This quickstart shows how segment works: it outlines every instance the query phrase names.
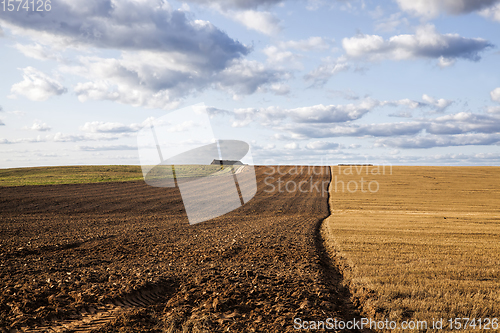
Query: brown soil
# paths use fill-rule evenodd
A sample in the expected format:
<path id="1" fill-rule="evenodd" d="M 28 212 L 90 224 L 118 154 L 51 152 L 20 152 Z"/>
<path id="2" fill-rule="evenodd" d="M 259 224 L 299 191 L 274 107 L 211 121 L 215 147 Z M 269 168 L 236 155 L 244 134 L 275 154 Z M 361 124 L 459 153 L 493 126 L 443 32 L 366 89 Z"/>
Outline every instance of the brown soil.
<path id="1" fill-rule="evenodd" d="M 329 213 L 328 198 L 317 192 L 265 193 L 271 188 L 265 182 L 267 167 L 257 167 L 258 193 L 250 202 L 239 209 L 215 219 L 190 226 L 177 188 L 152 188 L 141 181 L 133 182 L 16 187 L 0 189 L 0 331 L 20 331 L 177 332 L 276 332 L 293 331 L 293 319 L 298 317 L 304 320 L 324 320 L 330 317 L 346 319 L 354 314 L 347 291 L 342 288 L 338 271 L 331 265 L 322 245 L 319 229 L 321 222 Z M 310 175 L 305 172 L 301 175 L 274 175 L 275 179 L 299 181 L 303 180 L 330 181 L 330 174 Z"/>

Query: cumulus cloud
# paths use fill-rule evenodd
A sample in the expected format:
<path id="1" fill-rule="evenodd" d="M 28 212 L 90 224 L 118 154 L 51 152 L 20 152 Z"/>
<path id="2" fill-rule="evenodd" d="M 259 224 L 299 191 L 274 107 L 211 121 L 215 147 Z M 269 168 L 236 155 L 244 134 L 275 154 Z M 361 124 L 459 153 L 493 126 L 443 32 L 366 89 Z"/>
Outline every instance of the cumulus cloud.
<path id="1" fill-rule="evenodd" d="M 340 148 L 340 145 L 337 143 L 330 142 L 324 141 L 315 141 L 308 143 L 306 146 L 307 149 L 314 150 L 332 150 Z"/>
<path id="2" fill-rule="evenodd" d="M 252 122 L 254 121 L 255 116 L 258 112 L 258 110 L 254 108 L 238 108 L 233 111 L 233 115 L 234 119 L 231 126 L 234 127 L 244 127 L 248 125 Z"/>
<path id="3" fill-rule="evenodd" d="M 183 10 L 173 10 L 168 3 L 149 0 L 139 2 L 129 0 L 77 1 L 53 0 L 52 11 L 43 14 L 37 13 L 30 15 L 23 12 L 14 12 L 10 15 L 0 18 L 14 33 L 27 35 L 38 42 L 31 45 L 16 45 L 17 49 L 28 56 L 40 59 L 58 58 L 46 46 L 60 49 L 90 47 L 100 49 L 115 49 L 121 51 L 117 58 L 104 58 L 97 56 L 79 56 L 77 65 L 61 65 L 60 71 L 87 79 L 76 84 L 74 89 L 80 101 L 93 100 L 109 100 L 136 106 L 170 109 L 177 107 L 182 97 L 212 87 L 230 90 L 236 95 L 265 91 L 284 93 L 283 89 L 267 90 L 261 86 L 277 83 L 276 72 L 255 62 L 247 62 L 242 58 L 250 52 L 250 48 L 235 40 L 209 22 L 200 20 L 194 20 Z"/>
<path id="4" fill-rule="evenodd" d="M 429 104 L 436 108 L 437 111 L 441 112 L 443 111 L 453 103 L 453 101 L 452 100 L 440 99 L 436 99 L 426 94 L 425 93 L 422 97 L 423 100 Z"/>
<path id="5" fill-rule="evenodd" d="M 342 43 L 347 55 L 351 58 L 364 59 L 371 61 L 377 61 L 389 59 L 394 60 L 402 60 L 422 58 L 435 59 L 439 59 L 441 65 L 447 65 L 459 58 L 474 61 L 480 61 L 480 52 L 494 45 L 483 39 L 479 38 L 468 38 L 462 37 L 457 34 L 440 34 L 436 31 L 434 26 L 429 24 L 424 26 L 419 27 L 414 35 L 397 35 L 386 40 L 382 37 L 377 35 L 360 35 L 350 38 L 344 38 Z"/>
<path id="6" fill-rule="evenodd" d="M 350 65 L 346 62 L 344 58 L 340 58 L 336 59 L 327 58 L 322 60 L 322 64 L 304 76 L 305 80 L 312 83 L 311 86 L 317 87 L 321 87 L 325 85 L 332 77 L 341 72 L 346 71 L 350 68 Z"/>
<path id="7" fill-rule="evenodd" d="M 10 139 L 0 138 L 0 144 L 10 144 L 29 143 L 33 143 L 46 142 L 47 140 L 39 135 L 35 138 L 26 138 Z"/>
<path id="8" fill-rule="evenodd" d="M 215 71 L 210 67 L 201 67 L 183 62 L 180 55 L 178 60 L 166 57 L 161 53 L 143 52 L 123 52 L 121 59 L 108 59 L 96 57 L 80 57 L 81 66 L 62 66 L 61 71 L 81 76 L 90 81 L 77 83 L 74 89 L 80 101 L 93 100 L 109 100 L 131 105 L 156 108 L 171 109 L 177 107 L 181 98 L 196 91 L 201 91 L 210 87 L 229 92 L 237 98 L 257 91 L 266 92 L 266 88 L 285 79 L 287 74 L 283 71 L 272 69 L 258 62 L 244 59 L 236 59 L 227 64 L 226 68 L 220 71 Z"/>
<path id="9" fill-rule="evenodd" d="M 500 134 L 464 134 L 462 135 L 447 135 L 441 136 L 435 135 L 410 138 L 400 138 L 382 139 L 376 142 L 380 145 L 399 148 L 410 149 L 417 149 L 440 147 L 476 145 L 490 145 L 500 143 Z"/>
<path id="10" fill-rule="evenodd" d="M 297 54 L 285 49 L 285 50 L 280 48 L 276 46 L 270 46 L 263 49 L 264 54 L 266 54 L 267 58 L 267 62 L 273 65 L 285 65 L 288 67 L 293 67 L 297 69 L 301 69 L 303 67 L 300 61 L 301 55 Z"/>
<path id="11" fill-rule="evenodd" d="M 249 29 L 265 34 L 270 35 L 276 34 L 282 30 L 279 19 L 269 11 L 263 10 L 257 10 L 258 7 L 265 7 L 269 8 L 270 6 L 281 2 L 282 1 L 270 0 L 257 1 L 247 0 L 221 0 L 217 1 L 199 0 L 188 0 L 191 2 L 201 4 L 212 8 L 228 18 L 240 23 Z"/>
<path id="12" fill-rule="evenodd" d="M 384 138 L 376 140 L 376 145 L 394 148 L 424 148 L 471 145 L 487 145 L 498 144 L 500 139 L 500 117 L 495 115 L 484 115 L 465 112 L 461 112 L 428 119 L 424 118 L 408 122 L 363 124 L 345 123 L 332 125 L 319 123 L 311 124 L 293 123 L 286 126 L 282 129 L 295 137 L 299 136 L 303 139 L 343 137 L 365 137 Z"/>
<path id="13" fill-rule="evenodd" d="M 494 101 L 499 102 L 500 102 L 500 87 L 498 88 L 497 88 L 490 92 L 491 99 Z"/>
<path id="14" fill-rule="evenodd" d="M 301 70 L 304 68 L 301 60 L 305 57 L 303 53 L 310 52 L 321 52 L 329 49 L 334 40 L 326 39 L 319 37 L 311 37 L 307 39 L 283 41 L 267 47 L 262 50 L 267 57 L 267 62 L 275 66 L 284 66 L 290 68 Z"/>
<path id="15" fill-rule="evenodd" d="M 15 97 L 20 95 L 34 101 L 44 101 L 53 96 L 60 95 L 66 93 L 67 89 L 61 85 L 58 81 L 52 78 L 32 67 L 28 67 L 21 69 L 23 72 L 23 81 L 20 82 L 13 85 L 11 89 L 12 94 L 11 97 Z"/>
<path id="16" fill-rule="evenodd" d="M 276 84 L 272 84 L 269 89 L 275 94 L 278 95 L 288 95 L 290 92 L 290 88 L 288 85 L 281 83 L 274 83 Z"/>
<path id="17" fill-rule="evenodd" d="M 78 149 L 84 151 L 106 151 L 125 150 L 136 150 L 137 148 L 136 146 L 124 145 L 99 145 L 95 146 L 79 146 Z"/>
<path id="18" fill-rule="evenodd" d="M 487 17 L 500 22 L 500 0 L 497 4 L 491 7 L 487 8 L 484 9 L 479 12 L 480 15 Z"/>
<path id="19" fill-rule="evenodd" d="M 265 86 L 271 84 L 280 82 L 289 78 L 290 74 L 287 71 L 271 69 L 256 61 L 252 61 L 243 59 L 240 61 L 235 61 L 229 66 L 218 74 L 214 79 L 215 85 L 221 89 L 232 93 L 234 98 L 237 99 L 244 95 L 252 94 L 257 91 L 265 91 Z"/>
<path id="20" fill-rule="evenodd" d="M 285 128 L 287 123 L 298 124 L 319 124 L 323 125 L 339 123 L 351 123 L 361 118 L 378 107 L 388 106 L 392 107 L 405 106 L 411 109 L 429 107 L 429 104 L 408 99 L 404 99 L 392 101 L 380 101 L 370 98 L 366 98 L 356 103 L 325 105 L 321 104 L 290 109 L 273 106 L 262 108 L 244 108 L 236 109 L 227 113 L 233 116 L 233 127 L 242 127 L 256 121 L 265 126 Z M 356 131 L 355 126 L 349 129 L 345 129 L 338 128 L 338 134 L 346 133 L 350 135 L 370 135 L 370 133 L 364 133 L 364 127 L 361 127 Z M 379 129 L 374 125 L 375 131 L 379 132 L 383 132 L 384 126 Z M 417 132 L 424 127 L 418 126 Z M 317 129 L 311 126 L 313 132 Z"/>
<path id="21" fill-rule="evenodd" d="M 290 109 L 285 112 L 294 122 L 301 123 L 334 123 L 352 121 L 358 119 L 380 104 L 378 101 L 368 99 L 358 104 L 336 105 L 328 105 L 326 106 L 322 104 L 313 106 Z"/>
<path id="22" fill-rule="evenodd" d="M 375 25 L 375 29 L 379 31 L 388 32 L 394 31 L 399 26 L 403 24 L 409 25 L 409 23 L 407 19 L 403 17 L 402 18 L 402 13 L 396 13 L 394 14 L 393 14 L 388 17 L 384 17 L 383 19 L 379 19 Z"/>
<path id="23" fill-rule="evenodd" d="M 200 20 L 189 20 L 185 12 L 172 9 L 169 3 L 151 0 L 138 1 L 122 0 L 107 0 L 103 1 L 93 0 L 52 0 L 52 10 L 47 12 L 37 12 L 15 11 L 3 16 L 1 20 L 16 33 L 28 33 L 39 38 L 40 42 L 48 45 L 79 46 L 83 45 L 106 49 L 133 50 L 143 50 L 163 52 L 167 55 L 181 54 L 192 61 L 198 61 L 219 69 L 224 68 L 227 62 L 250 52 L 247 47 L 232 39 L 209 22 Z"/>
<path id="24" fill-rule="evenodd" d="M 86 132 L 97 133 L 127 133 L 136 132 L 145 126 L 146 121 L 141 124 L 136 123 L 127 125 L 121 123 L 105 122 L 93 121 L 95 122 L 87 122 L 79 129 Z"/>
<path id="25" fill-rule="evenodd" d="M 39 60 L 45 61 L 46 60 L 52 60 L 61 61 L 63 57 L 53 50 L 50 50 L 46 47 L 37 43 L 33 44 L 22 44 L 18 43 L 14 45 L 15 48 L 27 57 L 33 58 Z"/>
<path id="26" fill-rule="evenodd" d="M 447 115 L 428 120 L 423 120 L 426 124 L 426 132 L 433 134 L 454 134 L 477 133 L 495 133 L 499 132 L 500 126 L 500 117 L 485 115 L 474 114 L 469 112 L 459 112 L 461 113 Z"/>
<path id="27" fill-rule="evenodd" d="M 304 126 L 304 124 L 292 124 L 284 129 L 294 134 L 299 135 L 304 138 L 313 138 L 346 137 L 350 137 L 354 136 L 359 137 L 367 136 L 380 137 L 387 137 L 405 135 L 413 135 L 419 133 L 425 128 L 425 124 L 414 122 L 401 122 L 397 123 L 365 124 L 361 125 L 355 124 L 327 126 L 320 125 L 310 126 Z"/>
<path id="28" fill-rule="evenodd" d="M 413 100 L 409 99 L 399 99 L 401 100 L 390 101 L 386 101 L 382 102 L 383 105 L 398 106 L 405 106 L 411 109 L 414 109 L 426 106 L 427 104 Z"/>
<path id="29" fill-rule="evenodd" d="M 119 139 L 125 137 L 130 136 L 130 133 L 115 133 L 111 132 L 99 133 L 88 133 L 80 135 L 69 134 L 65 134 L 60 132 L 55 133 L 57 134 L 51 135 L 47 135 L 46 138 L 47 141 L 62 142 L 68 142 L 91 141 L 110 141 Z"/>
<path id="30" fill-rule="evenodd" d="M 282 29 L 280 25 L 280 20 L 270 12 L 264 11 L 249 10 L 237 11 L 230 10 L 221 12 L 226 16 L 241 23 L 249 29 L 254 30 L 261 33 L 269 35 L 274 35 L 280 32 Z"/>
<path id="31" fill-rule="evenodd" d="M 293 142 L 294 143 L 288 143 L 284 145 L 284 148 L 290 150 L 295 150 L 299 149 L 299 145 L 297 143 Z"/>
<path id="32" fill-rule="evenodd" d="M 349 89 L 347 90 L 330 90 L 328 91 L 329 95 L 335 97 L 339 97 L 348 100 L 359 100 L 360 98 L 355 92 Z"/>
<path id="33" fill-rule="evenodd" d="M 414 117 L 413 116 L 411 112 L 407 111 L 399 111 L 401 112 L 392 113 L 387 116 L 392 117 L 409 118 L 410 118 Z"/>
<path id="34" fill-rule="evenodd" d="M 324 51 L 329 49 L 334 41 L 333 39 L 326 39 L 318 36 L 314 36 L 307 39 L 299 40 L 291 40 L 283 42 L 278 43 L 278 46 L 282 49 L 293 49 L 302 51 L 306 52 L 317 51 Z"/>
<path id="35" fill-rule="evenodd" d="M 253 9 L 257 8 L 261 6 L 269 6 L 278 4 L 284 1 L 282 0 L 188 0 L 188 2 L 202 4 L 207 5 L 211 5 L 215 4 L 219 6 L 224 9 Z"/>
<path id="36" fill-rule="evenodd" d="M 5 124 L 0 118 L 0 126 L 4 126 Z"/>
<path id="37" fill-rule="evenodd" d="M 35 121 L 32 126 L 26 127 L 23 128 L 27 130 L 38 131 L 50 131 L 51 129 L 51 127 L 45 123 L 43 123 L 39 121 Z"/>
<path id="38" fill-rule="evenodd" d="M 445 13 L 453 15 L 465 14 L 476 11 L 488 8 L 500 2 L 499 0 L 396 0 L 402 10 L 410 12 L 417 15 L 432 18 L 437 16 L 442 13 Z"/>

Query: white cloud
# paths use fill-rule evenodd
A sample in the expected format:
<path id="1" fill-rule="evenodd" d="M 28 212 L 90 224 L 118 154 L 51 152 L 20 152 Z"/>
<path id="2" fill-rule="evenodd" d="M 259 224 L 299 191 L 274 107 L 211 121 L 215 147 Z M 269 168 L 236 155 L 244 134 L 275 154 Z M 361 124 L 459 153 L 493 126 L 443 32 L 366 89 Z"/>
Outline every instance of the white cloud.
<path id="1" fill-rule="evenodd" d="M 285 65 L 288 67 L 293 67 L 297 69 L 302 69 L 303 66 L 299 60 L 302 56 L 297 54 L 290 51 L 281 49 L 275 46 L 270 46 L 263 49 L 264 54 L 266 54 L 268 63 L 275 65 Z"/>
<path id="2" fill-rule="evenodd" d="M 266 11 L 262 12 L 262 11 L 251 10 L 235 11 L 232 10 L 221 12 L 226 16 L 241 23 L 249 29 L 268 35 L 275 35 L 281 31 L 280 20 L 271 13 Z"/>
<path id="3" fill-rule="evenodd" d="M 391 32 L 395 30 L 399 26 L 403 24 L 409 25 L 409 23 L 407 19 L 403 17 L 402 18 L 402 13 L 395 13 L 387 17 L 382 18 L 384 19 L 379 19 L 375 25 L 375 29 L 379 31 L 386 32 Z"/>
<path id="4" fill-rule="evenodd" d="M 91 0 L 52 0 L 52 10 L 45 12 L 41 15 L 34 15 L 30 12 L 21 11 L 2 16 L 2 22 L 17 34 L 29 35 L 38 43 L 62 48 L 88 46 L 104 49 L 137 50 L 156 52 L 162 52 L 166 56 L 171 54 L 180 53 L 187 59 L 194 59 L 214 69 L 222 69 L 228 61 L 249 53 L 249 48 L 230 38 L 226 34 L 209 22 L 200 20 L 190 20 L 184 11 L 173 10 L 167 2 L 150 0 L 135 1 L 129 0 L 111 0 L 103 1 Z"/>
<path id="5" fill-rule="evenodd" d="M 268 35 L 274 35 L 280 32 L 282 29 L 280 20 L 270 12 L 265 10 L 255 10 L 259 7 L 265 7 L 269 8 L 272 5 L 280 3 L 283 0 L 262 0 L 258 1 L 254 0 L 220 0 L 216 1 L 202 0 L 187 0 L 191 2 L 202 4 L 216 10 L 220 13 L 228 18 L 240 23 L 249 29 Z"/>
<path id="6" fill-rule="evenodd" d="M 110 141 L 119 139 L 125 137 L 131 136 L 131 134 L 126 132 L 122 133 L 117 132 L 117 133 L 110 132 L 104 133 L 91 133 L 80 135 L 69 134 L 65 134 L 60 132 L 55 133 L 57 134 L 51 135 L 47 135 L 45 139 L 49 141 L 60 142 L 68 142 L 91 141 Z"/>
<path id="7" fill-rule="evenodd" d="M 500 87 L 498 88 L 497 88 L 490 92 L 491 99 L 494 101 L 499 102 L 500 102 Z"/>
<path id="8" fill-rule="evenodd" d="M 51 78 L 42 72 L 32 67 L 27 67 L 22 69 L 23 73 L 23 81 L 20 82 L 13 85 L 11 89 L 12 97 L 19 95 L 24 96 L 29 99 L 35 101 L 44 101 L 53 96 L 60 95 L 66 93 L 68 90 L 57 81 Z"/>
<path id="9" fill-rule="evenodd" d="M 40 136 L 35 137 L 37 138 L 28 138 L 10 139 L 0 138 L 0 144 L 9 144 L 28 143 L 34 143 L 43 142 L 47 141 Z"/>
<path id="10" fill-rule="evenodd" d="M 436 108 L 436 110 L 440 112 L 445 110 L 448 106 L 450 106 L 453 102 L 452 100 L 440 99 L 436 99 L 426 94 L 425 93 L 422 97 L 423 100 Z"/>
<path id="11" fill-rule="evenodd" d="M 235 109 L 233 114 L 234 116 L 234 121 L 233 121 L 231 126 L 234 127 L 244 127 L 250 124 L 254 119 L 254 118 L 258 111 L 254 108 L 238 108 L 240 109 Z"/>
<path id="12" fill-rule="evenodd" d="M 344 38 L 342 43 L 347 55 L 352 58 L 365 59 L 371 61 L 377 61 L 389 59 L 396 60 L 401 60 L 422 58 L 439 59 L 442 66 L 448 65 L 456 59 L 461 58 L 473 61 L 479 61 L 480 57 L 479 53 L 492 46 L 488 41 L 480 38 L 466 38 L 462 37 L 457 34 L 440 34 L 436 31 L 434 26 L 429 24 L 424 26 L 419 27 L 414 35 L 397 35 L 386 40 L 380 36 L 376 35 L 361 35 L 350 38 Z"/>
<path id="13" fill-rule="evenodd" d="M 392 101 L 387 101 L 381 102 L 382 105 L 399 106 L 405 106 L 411 108 L 409 109 L 414 109 L 426 106 L 426 105 L 427 104 L 416 101 L 409 99 L 402 99 L 398 100 Z"/>
<path id="14" fill-rule="evenodd" d="M 186 0 L 189 2 L 202 4 L 211 6 L 216 5 L 223 9 L 245 9 L 256 8 L 261 6 L 265 6 L 267 7 L 272 5 L 276 5 L 281 3 L 285 0 Z"/>
<path id="15" fill-rule="evenodd" d="M 284 148 L 290 150 L 294 150 L 299 149 L 299 145 L 297 143 L 293 142 L 294 143 L 288 143 L 284 145 Z"/>
<path id="16" fill-rule="evenodd" d="M 329 58 L 323 59 L 322 64 L 304 76 L 304 79 L 307 81 L 312 82 L 312 86 L 321 87 L 325 85 L 331 77 L 341 72 L 346 71 L 350 68 L 350 66 L 343 57 L 337 59 L 333 59 Z"/>
<path id="17" fill-rule="evenodd" d="M 33 125 L 29 127 L 24 127 L 24 129 L 35 131 L 50 131 L 51 129 L 51 127 L 46 124 L 39 121 L 35 121 Z"/>
<path id="18" fill-rule="evenodd" d="M 225 81 L 237 82 L 234 93 L 239 95 L 256 92 L 261 85 L 279 82 L 274 76 L 275 71 L 243 62 L 242 57 L 250 52 L 250 48 L 235 40 L 209 22 L 192 19 L 192 15 L 183 10 L 173 10 L 167 2 L 148 0 L 139 1 L 129 0 L 90 1 L 78 0 L 53 0 L 52 11 L 34 16 L 19 12 L 3 17 L 2 20 L 14 34 L 28 35 L 37 43 L 29 45 L 16 44 L 16 48 L 25 55 L 39 59 L 59 59 L 51 50 L 74 48 L 82 50 L 110 49 L 119 51 L 117 58 L 103 58 L 96 56 L 80 56 L 77 65 L 60 65 L 60 72 L 83 77 L 87 80 L 75 84 L 75 91 L 80 101 L 93 100 L 108 100 L 135 106 L 168 109 L 177 107 L 181 99 L 188 95 L 212 87 L 227 87 Z M 246 71 L 253 71 L 253 79 L 247 76 L 228 79 L 224 70 L 236 74 L 240 66 L 246 66 Z M 45 97 L 29 94 L 39 99 Z"/>
<path id="19" fill-rule="evenodd" d="M 86 132 L 95 133 L 125 133 L 136 132 L 145 126 L 145 123 L 140 124 L 136 123 L 127 125 L 121 123 L 103 122 L 96 121 L 92 122 L 87 122 L 79 129 Z"/>
<path id="20" fill-rule="evenodd" d="M 78 149 L 84 151 L 105 151 L 124 150 L 137 150 L 137 146 L 123 145 L 98 145 L 96 146 L 78 146 Z"/>
<path id="21" fill-rule="evenodd" d="M 93 100 L 109 100 L 131 105 L 165 109 L 171 109 L 177 107 L 181 98 L 187 95 L 211 87 L 232 93 L 236 98 L 257 92 L 265 92 L 268 86 L 286 79 L 287 75 L 285 71 L 275 70 L 255 61 L 250 61 L 243 59 L 234 59 L 223 71 L 214 71 L 210 67 L 206 68 L 195 63 L 191 64 L 179 54 L 172 58 L 166 57 L 161 53 L 144 52 L 124 52 L 121 59 L 107 59 L 95 57 L 81 57 L 81 66 L 62 66 L 61 70 L 67 73 L 78 75 L 91 81 L 76 84 L 75 91 L 80 101 Z M 284 90 L 270 89 L 279 94 Z"/>
<path id="22" fill-rule="evenodd" d="M 500 117 L 493 115 L 483 115 L 463 112 L 428 119 L 423 118 L 408 122 L 388 123 L 357 124 L 353 123 L 343 123 L 335 125 L 320 123 L 307 124 L 299 123 L 291 123 L 281 129 L 293 136 L 297 136 L 303 139 L 343 137 L 380 137 L 388 139 L 376 140 L 377 144 L 398 148 L 424 148 L 469 145 L 486 145 L 499 144 L 500 134 Z"/>
<path id="23" fill-rule="evenodd" d="M 360 118 L 372 109 L 380 104 L 378 101 L 367 99 L 358 104 L 336 105 L 328 105 L 326 106 L 322 104 L 313 106 L 290 109 L 285 112 L 294 121 L 298 123 L 334 123 L 352 121 Z"/>
<path id="24" fill-rule="evenodd" d="M 320 52 L 329 49 L 334 40 L 325 39 L 321 37 L 309 37 L 311 38 L 300 40 L 291 40 L 277 43 L 276 45 L 272 45 L 265 48 L 263 50 L 267 57 L 267 62 L 276 66 L 282 66 L 299 70 L 302 70 L 304 66 L 301 61 L 305 57 L 303 54 L 297 53 L 297 50 L 301 52 Z"/>
<path id="25" fill-rule="evenodd" d="M 274 83 L 278 83 L 289 78 L 290 76 L 288 72 L 281 70 L 277 70 L 271 69 L 256 61 L 252 61 L 244 59 L 240 61 L 235 61 L 227 68 L 219 73 L 214 79 L 214 83 L 222 90 L 232 93 L 234 99 L 239 99 L 243 95 L 247 95 L 252 94 L 257 91 L 266 91 L 266 86 Z"/>
<path id="26" fill-rule="evenodd" d="M 341 146 L 337 143 L 330 142 L 324 141 L 313 141 L 315 142 L 311 142 L 306 145 L 306 148 L 312 150 L 332 150 L 337 149 Z"/>
<path id="27" fill-rule="evenodd" d="M 399 111 L 401 112 L 393 113 L 392 113 L 387 116 L 392 117 L 408 118 L 412 118 L 413 116 L 411 112 L 407 111 Z"/>
<path id="28" fill-rule="evenodd" d="M 479 14 L 492 19 L 496 21 L 500 22 L 500 3 L 495 4 L 497 5 L 487 8 L 486 8 L 480 11 Z"/>
<path id="29" fill-rule="evenodd" d="M 44 46 L 37 43 L 33 44 L 23 44 L 17 43 L 13 46 L 24 55 L 28 57 L 43 61 L 48 60 L 52 60 L 61 61 L 63 57 L 53 50 L 49 50 Z"/>
<path id="30" fill-rule="evenodd" d="M 444 68 L 449 67 L 455 64 L 456 60 L 457 59 L 450 58 L 446 58 L 442 56 L 440 58 L 439 56 L 438 63 L 439 67 Z"/>
<path id="31" fill-rule="evenodd" d="M 184 132 L 190 130 L 194 127 L 200 126 L 198 125 L 200 124 L 193 121 L 185 121 L 184 123 L 178 124 L 174 126 L 168 127 L 166 130 L 169 132 Z"/>
<path id="32" fill-rule="evenodd" d="M 491 106 L 487 108 L 487 112 L 489 113 L 496 114 L 500 114 L 500 106 Z"/>
<path id="33" fill-rule="evenodd" d="M 274 83 L 276 84 L 272 84 L 269 89 L 274 93 L 277 95 L 285 95 L 289 94 L 290 90 L 290 88 L 288 85 L 280 83 Z"/>
<path id="34" fill-rule="evenodd" d="M 418 149 L 426 148 L 473 145 L 492 145 L 500 142 L 500 134 L 463 134 L 459 135 L 444 135 L 440 136 L 436 135 L 432 135 L 420 137 L 408 138 L 394 138 L 377 140 L 377 143 L 384 146 L 408 149 L 420 148 Z"/>
<path id="35" fill-rule="evenodd" d="M 298 40 L 292 40 L 284 42 L 281 42 L 278 44 L 281 49 L 294 49 L 299 50 L 305 52 L 320 51 L 324 51 L 329 49 L 334 41 L 333 39 L 327 39 L 320 37 L 314 36 L 316 37 L 309 37 L 308 39 Z"/>
<path id="36" fill-rule="evenodd" d="M 465 14 L 487 8 L 499 2 L 499 0 L 396 0 L 402 10 L 410 12 L 417 15 L 429 18 L 433 18 L 442 13 L 445 13 L 454 15 Z"/>

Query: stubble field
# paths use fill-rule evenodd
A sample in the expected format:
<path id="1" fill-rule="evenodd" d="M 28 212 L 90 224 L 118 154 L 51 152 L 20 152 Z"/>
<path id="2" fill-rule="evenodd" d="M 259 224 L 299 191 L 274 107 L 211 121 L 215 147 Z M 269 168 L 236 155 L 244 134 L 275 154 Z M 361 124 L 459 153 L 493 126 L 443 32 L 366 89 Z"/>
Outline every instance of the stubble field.
<path id="1" fill-rule="evenodd" d="M 385 171 L 376 167 L 332 167 L 332 178 L 330 202 L 332 214 L 324 223 L 322 232 L 333 246 L 336 261 L 365 316 L 382 320 L 388 319 L 400 322 L 404 320 L 426 320 L 430 330 L 433 319 L 443 318 L 443 328 L 450 328 L 450 318 L 456 330 L 461 325 L 460 331 L 479 332 L 479 318 L 485 324 L 490 319 L 489 331 L 494 330 L 493 318 L 500 318 L 500 167 L 386 167 Z M 456 324 L 454 318 L 475 318 L 477 326 L 464 328 L 465 320 L 460 319 Z M 374 182 L 370 191 L 367 186 L 372 181 L 378 182 L 379 190 Z M 361 189 L 361 177 L 364 182 L 364 193 Z M 346 187 L 350 181 L 350 191 Z"/>

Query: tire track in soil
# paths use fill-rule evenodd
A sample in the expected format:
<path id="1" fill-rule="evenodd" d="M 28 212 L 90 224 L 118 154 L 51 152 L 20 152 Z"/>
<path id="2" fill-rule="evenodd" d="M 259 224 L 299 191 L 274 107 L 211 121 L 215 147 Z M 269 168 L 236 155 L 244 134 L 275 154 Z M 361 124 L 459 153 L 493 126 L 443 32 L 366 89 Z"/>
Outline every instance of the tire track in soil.
<path id="1" fill-rule="evenodd" d="M 335 250 L 331 244 L 329 244 L 326 235 L 325 222 L 332 213 L 330 201 L 330 192 L 333 181 L 333 174 L 332 167 L 329 167 L 330 177 L 330 183 L 328 189 L 327 202 L 329 215 L 323 219 L 318 221 L 315 227 L 315 244 L 317 253 L 319 257 L 319 264 L 321 268 L 321 272 L 322 278 L 326 286 L 330 286 L 330 293 L 337 296 L 336 302 L 339 307 L 338 312 L 344 320 L 361 320 L 360 309 L 355 306 L 352 300 L 353 296 L 347 287 L 343 286 L 343 277 L 341 272 L 335 259 Z M 357 330 L 355 329 L 350 332 L 374 332 L 368 329 Z"/>
<path id="2" fill-rule="evenodd" d="M 54 332 L 78 332 L 83 333 L 95 330 L 114 320 L 122 313 L 129 310 L 137 309 L 167 301 L 169 295 L 176 291 L 174 289 L 168 288 L 157 285 L 141 289 L 124 297 L 118 298 L 105 305 L 85 308 L 81 311 L 81 318 L 53 322 L 51 325 L 22 330 L 17 332 L 35 333 Z"/>

